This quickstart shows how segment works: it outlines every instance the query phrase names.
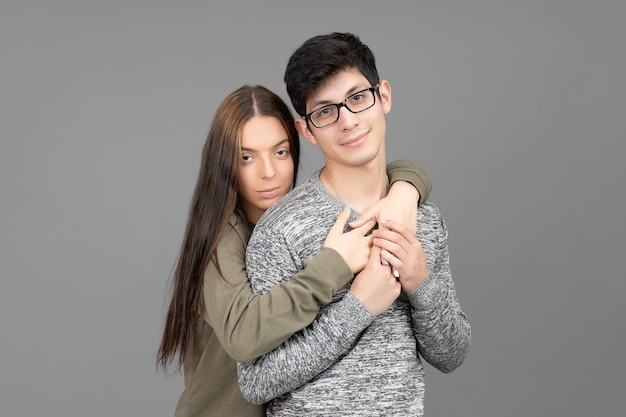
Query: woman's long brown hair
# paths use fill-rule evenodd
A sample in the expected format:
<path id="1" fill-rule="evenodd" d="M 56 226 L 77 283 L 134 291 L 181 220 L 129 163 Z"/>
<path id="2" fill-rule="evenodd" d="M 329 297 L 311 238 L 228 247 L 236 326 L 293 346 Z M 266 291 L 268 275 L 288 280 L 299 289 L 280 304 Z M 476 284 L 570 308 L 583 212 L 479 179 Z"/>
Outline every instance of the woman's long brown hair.
<path id="1" fill-rule="evenodd" d="M 261 86 L 246 86 L 241 87 L 226 97 L 217 110 L 203 149 L 200 171 L 190 207 L 190 211 L 181 249 L 173 276 L 173 290 L 160 347 L 157 356 L 157 365 L 165 369 L 178 356 L 176 371 L 181 371 L 187 351 L 196 342 L 196 330 L 201 313 L 204 272 L 211 261 L 221 274 L 216 254 L 216 248 L 231 215 L 238 205 L 237 182 L 241 159 L 240 141 L 243 128 L 246 122 L 256 115 L 276 117 L 282 124 L 289 136 L 290 150 L 294 164 L 294 186 L 299 164 L 299 138 L 293 122 L 293 116 L 284 101 L 271 91 Z"/>

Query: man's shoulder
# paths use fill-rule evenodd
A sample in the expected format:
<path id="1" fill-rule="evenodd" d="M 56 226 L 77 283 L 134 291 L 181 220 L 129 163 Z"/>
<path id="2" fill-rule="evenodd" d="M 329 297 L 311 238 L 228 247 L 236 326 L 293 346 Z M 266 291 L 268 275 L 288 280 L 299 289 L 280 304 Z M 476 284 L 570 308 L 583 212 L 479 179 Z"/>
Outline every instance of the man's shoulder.
<path id="1" fill-rule="evenodd" d="M 420 214 L 423 216 L 431 218 L 439 218 L 441 217 L 441 213 L 439 209 L 434 203 L 429 200 L 420 206 L 418 212 Z"/>
<path id="2" fill-rule="evenodd" d="M 440 228 L 443 222 L 443 217 L 438 207 L 431 201 L 427 201 L 427 202 L 420 206 L 418 210 L 418 227 L 424 228 L 424 226 L 428 225 L 433 228 L 437 229 Z"/>
<path id="3" fill-rule="evenodd" d="M 419 239 L 426 239 L 422 242 L 423 246 L 427 240 L 436 241 L 447 234 L 447 230 L 444 219 L 438 207 L 432 201 L 428 201 L 420 206 L 418 210 L 417 229 Z"/>

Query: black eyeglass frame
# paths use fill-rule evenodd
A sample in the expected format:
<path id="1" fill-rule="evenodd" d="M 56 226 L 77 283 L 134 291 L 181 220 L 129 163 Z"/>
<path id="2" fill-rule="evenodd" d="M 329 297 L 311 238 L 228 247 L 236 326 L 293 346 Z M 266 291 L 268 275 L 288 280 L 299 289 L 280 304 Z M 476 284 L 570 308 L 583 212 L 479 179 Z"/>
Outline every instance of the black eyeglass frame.
<path id="1" fill-rule="evenodd" d="M 335 123 L 339 120 L 341 107 L 345 107 L 349 111 L 354 114 L 360 113 L 373 107 L 376 103 L 376 96 L 379 95 L 379 84 L 376 84 L 375 86 L 364 89 L 354 93 L 345 98 L 341 103 L 331 104 L 325 105 L 314 110 L 304 115 L 303 118 L 308 122 L 310 121 L 313 126 L 317 128 L 324 128 L 329 126 Z M 374 100 L 372 104 L 366 108 L 356 111 L 351 110 L 346 103 L 350 98 L 359 94 L 362 94 L 367 91 L 369 91 L 373 93 Z M 329 123 L 322 126 L 317 126 L 311 117 L 312 114 L 324 108 L 334 106 L 337 108 L 337 117 L 334 121 Z"/>

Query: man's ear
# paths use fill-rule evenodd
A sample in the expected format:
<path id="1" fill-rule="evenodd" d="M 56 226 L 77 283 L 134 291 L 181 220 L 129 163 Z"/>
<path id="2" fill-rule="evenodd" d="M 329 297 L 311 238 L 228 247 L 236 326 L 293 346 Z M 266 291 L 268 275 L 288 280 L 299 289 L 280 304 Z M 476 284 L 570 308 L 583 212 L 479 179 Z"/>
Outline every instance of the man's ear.
<path id="1" fill-rule="evenodd" d="M 312 133 L 309 128 L 306 120 L 302 118 L 298 118 L 293 121 L 297 130 L 304 139 L 310 143 L 315 145 L 317 143 Z"/>
<path id="2" fill-rule="evenodd" d="M 379 90 L 380 99 L 382 106 L 384 114 L 390 113 L 392 100 L 391 99 L 391 88 L 389 82 L 385 80 L 381 80 L 379 84 Z"/>

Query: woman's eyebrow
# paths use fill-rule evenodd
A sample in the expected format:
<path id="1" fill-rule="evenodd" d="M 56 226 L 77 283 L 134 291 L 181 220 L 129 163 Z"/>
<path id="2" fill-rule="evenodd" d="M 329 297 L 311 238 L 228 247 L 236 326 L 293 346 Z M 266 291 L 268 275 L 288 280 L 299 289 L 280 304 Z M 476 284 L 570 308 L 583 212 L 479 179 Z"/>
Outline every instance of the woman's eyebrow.
<path id="1" fill-rule="evenodd" d="M 289 142 L 287 138 L 286 138 L 277 142 L 273 147 L 274 148 L 278 147 L 284 144 Z M 241 147 L 241 150 L 244 151 L 253 152 L 257 150 L 255 149 L 245 147 Z"/>

